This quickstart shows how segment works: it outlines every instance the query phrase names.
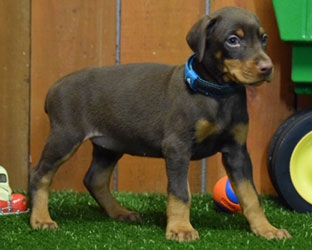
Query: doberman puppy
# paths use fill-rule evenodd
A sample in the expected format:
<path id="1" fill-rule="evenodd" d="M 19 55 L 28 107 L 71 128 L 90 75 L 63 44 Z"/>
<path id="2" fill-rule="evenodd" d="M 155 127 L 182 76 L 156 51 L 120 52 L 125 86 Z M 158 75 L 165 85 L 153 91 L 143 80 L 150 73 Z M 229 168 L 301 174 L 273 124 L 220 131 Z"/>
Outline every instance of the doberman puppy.
<path id="1" fill-rule="evenodd" d="M 199 235 L 190 222 L 190 214 L 191 198 L 188 181 L 189 162 L 221 152 L 225 168 L 243 208 L 243 212 L 253 232 L 257 235 L 270 239 L 291 238 L 290 234 L 284 229 L 277 229 L 269 223 L 261 207 L 253 181 L 252 165 L 246 146 L 249 119 L 246 104 L 246 85 L 258 85 L 272 79 L 273 67 L 271 60 L 265 52 L 268 36 L 255 15 L 241 8 L 224 8 L 199 20 L 191 29 L 187 36 L 187 42 L 195 54 L 182 66 L 174 66 L 158 64 L 137 64 L 98 68 L 89 68 L 65 77 L 53 86 L 48 93 L 45 107 L 50 119 L 51 130 L 39 163 L 30 175 L 30 191 L 32 204 L 31 225 L 33 229 L 57 229 L 57 224 L 51 219 L 48 209 L 49 186 L 59 166 L 70 157 L 85 140 L 91 140 L 93 144 L 93 161 L 84 181 L 85 185 L 97 202 L 112 218 L 123 221 L 139 221 L 139 215 L 121 206 L 112 196 L 109 187 L 111 177 L 114 167 L 123 154 L 142 156 L 161 157 L 165 158 L 168 181 L 168 194 L 166 239 L 181 241 L 190 241 L 199 239 Z"/>

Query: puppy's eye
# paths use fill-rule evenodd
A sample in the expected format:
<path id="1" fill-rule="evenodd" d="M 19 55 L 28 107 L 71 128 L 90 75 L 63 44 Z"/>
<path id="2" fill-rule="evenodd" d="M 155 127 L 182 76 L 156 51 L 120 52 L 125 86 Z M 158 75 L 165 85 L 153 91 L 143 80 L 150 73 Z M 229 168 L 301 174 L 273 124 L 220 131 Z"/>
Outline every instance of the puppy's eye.
<path id="1" fill-rule="evenodd" d="M 226 41 L 226 44 L 231 47 L 233 48 L 236 47 L 240 47 L 240 41 L 239 37 L 238 37 L 235 35 L 231 35 L 231 37 L 230 35 Z"/>
<path id="2" fill-rule="evenodd" d="M 262 37 L 262 42 L 263 46 L 266 46 L 267 45 L 268 35 L 266 34 L 265 33 Z"/>

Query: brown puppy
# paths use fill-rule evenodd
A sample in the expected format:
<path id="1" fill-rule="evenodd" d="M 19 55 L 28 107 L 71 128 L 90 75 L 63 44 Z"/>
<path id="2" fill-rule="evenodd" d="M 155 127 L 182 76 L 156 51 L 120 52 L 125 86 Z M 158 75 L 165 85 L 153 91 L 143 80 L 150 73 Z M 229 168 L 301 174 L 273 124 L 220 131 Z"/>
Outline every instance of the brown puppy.
<path id="1" fill-rule="evenodd" d="M 134 221 L 139 219 L 139 215 L 122 207 L 113 197 L 109 189 L 110 178 L 115 165 L 124 153 L 142 156 L 161 157 L 165 159 L 168 178 L 168 201 L 167 212 L 168 220 L 166 232 L 167 239 L 182 241 L 191 241 L 199 238 L 198 232 L 193 228 L 190 222 L 191 197 L 188 184 L 189 160 L 201 159 L 221 151 L 224 164 L 251 228 L 254 233 L 268 239 L 279 239 L 292 237 L 287 231 L 273 227 L 268 221 L 262 209 L 253 183 L 252 166 L 246 146 L 249 119 L 247 111 L 245 85 L 258 85 L 265 81 L 271 81 L 273 68 L 271 60 L 265 52 L 267 36 L 257 17 L 251 13 L 238 8 L 225 8 L 201 19 L 192 28 L 187 36 L 187 41 L 195 55 L 190 58 L 185 66 L 173 66 L 157 64 L 141 64 L 99 68 L 90 68 L 65 77 L 50 89 L 46 101 L 46 108 L 51 124 L 51 131 L 42 154 L 39 164 L 31 174 L 30 181 L 30 191 L 32 203 L 31 226 L 35 229 L 54 229 L 59 226 L 51 219 L 48 209 L 48 189 L 53 177 L 59 166 L 71 156 L 84 141 L 90 139 L 94 144 L 93 161 L 84 181 L 86 186 L 99 205 L 104 208 L 110 217 L 124 221 Z"/>

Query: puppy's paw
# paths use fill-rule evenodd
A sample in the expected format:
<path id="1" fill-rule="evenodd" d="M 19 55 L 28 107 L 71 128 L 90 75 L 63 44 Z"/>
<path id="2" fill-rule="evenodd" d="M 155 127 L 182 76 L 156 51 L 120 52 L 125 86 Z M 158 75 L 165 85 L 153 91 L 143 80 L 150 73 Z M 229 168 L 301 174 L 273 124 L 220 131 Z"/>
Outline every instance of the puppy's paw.
<path id="1" fill-rule="evenodd" d="M 269 240 L 277 239 L 279 240 L 284 239 L 288 239 L 292 238 L 292 237 L 288 231 L 284 229 L 278 229 L 274 227 L 271 225 L 267 225 L 265 226 L 258 227 L 256 228 L 252 228 L 253 233 Z"/>
<path id="2" fill-rule="evenodd" d="M 188 227 L 182 226 L 178 226 L 172 227 L 168 226 L 166 232 L 166 238 L 169 240 L 174 240 L 180 242 L 188 242 L 197 240 L 200 238 L 198 232 L 191 226 L 186 226 Z"/>
<path id="3" fill-rule="evenodd" d="M 142 221 L 140 215 L 138 213 L 130 211 L 126 211 L 126 213 L 124 210 L 124 212 L 116 214 L 113 218 L 119 221 L 130 223 L 136 222 L 140 222 Z"/>
<path id="4" fill-rule="evenodd" d="M 58 226 L 56 222 L 52 220 L 42 221 L 37 220 L 33 220 L 32 219 L 31 224 L 32 229 L 37 230 L 54 230 L 58 229 Z"/>

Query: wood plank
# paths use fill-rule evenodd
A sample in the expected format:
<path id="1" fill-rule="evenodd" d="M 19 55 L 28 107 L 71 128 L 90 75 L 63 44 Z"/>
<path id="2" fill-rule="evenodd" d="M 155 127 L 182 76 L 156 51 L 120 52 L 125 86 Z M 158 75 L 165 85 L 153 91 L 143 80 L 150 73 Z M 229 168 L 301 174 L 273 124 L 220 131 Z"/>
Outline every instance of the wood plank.
<path id="1" fill-rule="evenodd" d="M 27 189 L 28 179 L 29 134 L 29 97 L 30 75 L 30 1 L 26 0 L 22 1 L 18 0 L 2 0 L 0 4 L 0 77 L 1 81 L 0 86 L 0 165 L 4 166 L 8 172 L 11 189 Z"/>
<path id="2" fill-rule="evenodd" d="M 199 18 L 205 14 L 205 0 L 190 1 L 182 0 L 173 0 L 169 1 L 165 0 L 137 0 L 134 8 L 133 0 L 123 0 L 122 5 L 122 28 L 121 51 L 121 60 L 122 64 L 139 62 L 153 62 L 173 64 L 184 64 L 185 62 L 192 53 L 187 44 L 185 38 L 187 33 L 191 27 Z M 164 161 L 163 159 L 142 158 L 129 156 L 124 156 L 119 163 L 119 191 L 144 192 L 166 192 L 167 180 Z M 200 192 L 201 183 L 200 181 L 201 167 L 201 162 L 192 162 L 189 175 L 190 188 L 192 192 Z"/>
<path id="3" fill-rule="evenodd" d="M 263 194 L 270 194 L 275 193 L 270 180 L 267 169 L 267 159 L 269 144 L 274 133 L 283 121 L 292 113 L 293 101 L 293 90 L 290 76 L 291 68 L 291 50 L 290 46 L 282 42 L 279 37 L 278 29 L 273 7 L 271 0 L 265 0 L 261 1 L 253 0 L 213 0 L 211 4 L 213 11 L 226 6 L 236 6 L 245 8 L 257 14 L 261 20 L 263 25 L 269 34 L 268 53 L 271 57 L 275 66 L 275 76 L 272 83 L 263 85 L 248 92 L 248 102 L 250 117 L 250 132 L 248 140 L 249 151 L 253 162 L 255 183 L 259 192 Z M 217 162 L 215 158 L 211 158 L 208 162 L 208 175 L 220 177 L 213 172 L 223 167 L 220 161 Z M 211 192 L 214 184 L 218 179 L 209 179 L 210 183 L 208 191 Z"/>
<path id="4" fill-rule="evenodd" d="M 38 163 L 46 138 L 49 132 L 49 125 L 48 118 L 43 109 L 45 97 L 48 90 L 59 78 L 67 74 L 80 69 L 91 66 L 96 66 L 113 65 L 115 61 L 116 27 L 116 5 L 115 1 L 107 0 L 72 0 L 62 1 L 54 0 L 48 1 L 32 0 L 32 69 L 31 73 L 32 77 L 31 107 L 32 111 L 31 151 L 33 162 L 33 167 Z M 87 141 L 78 151 L 60 170 L 54 179 L 52 189 L 73 189 L 79 191 L 85 190 L 82 180 L 91 162 L 91 145 Z"/>

